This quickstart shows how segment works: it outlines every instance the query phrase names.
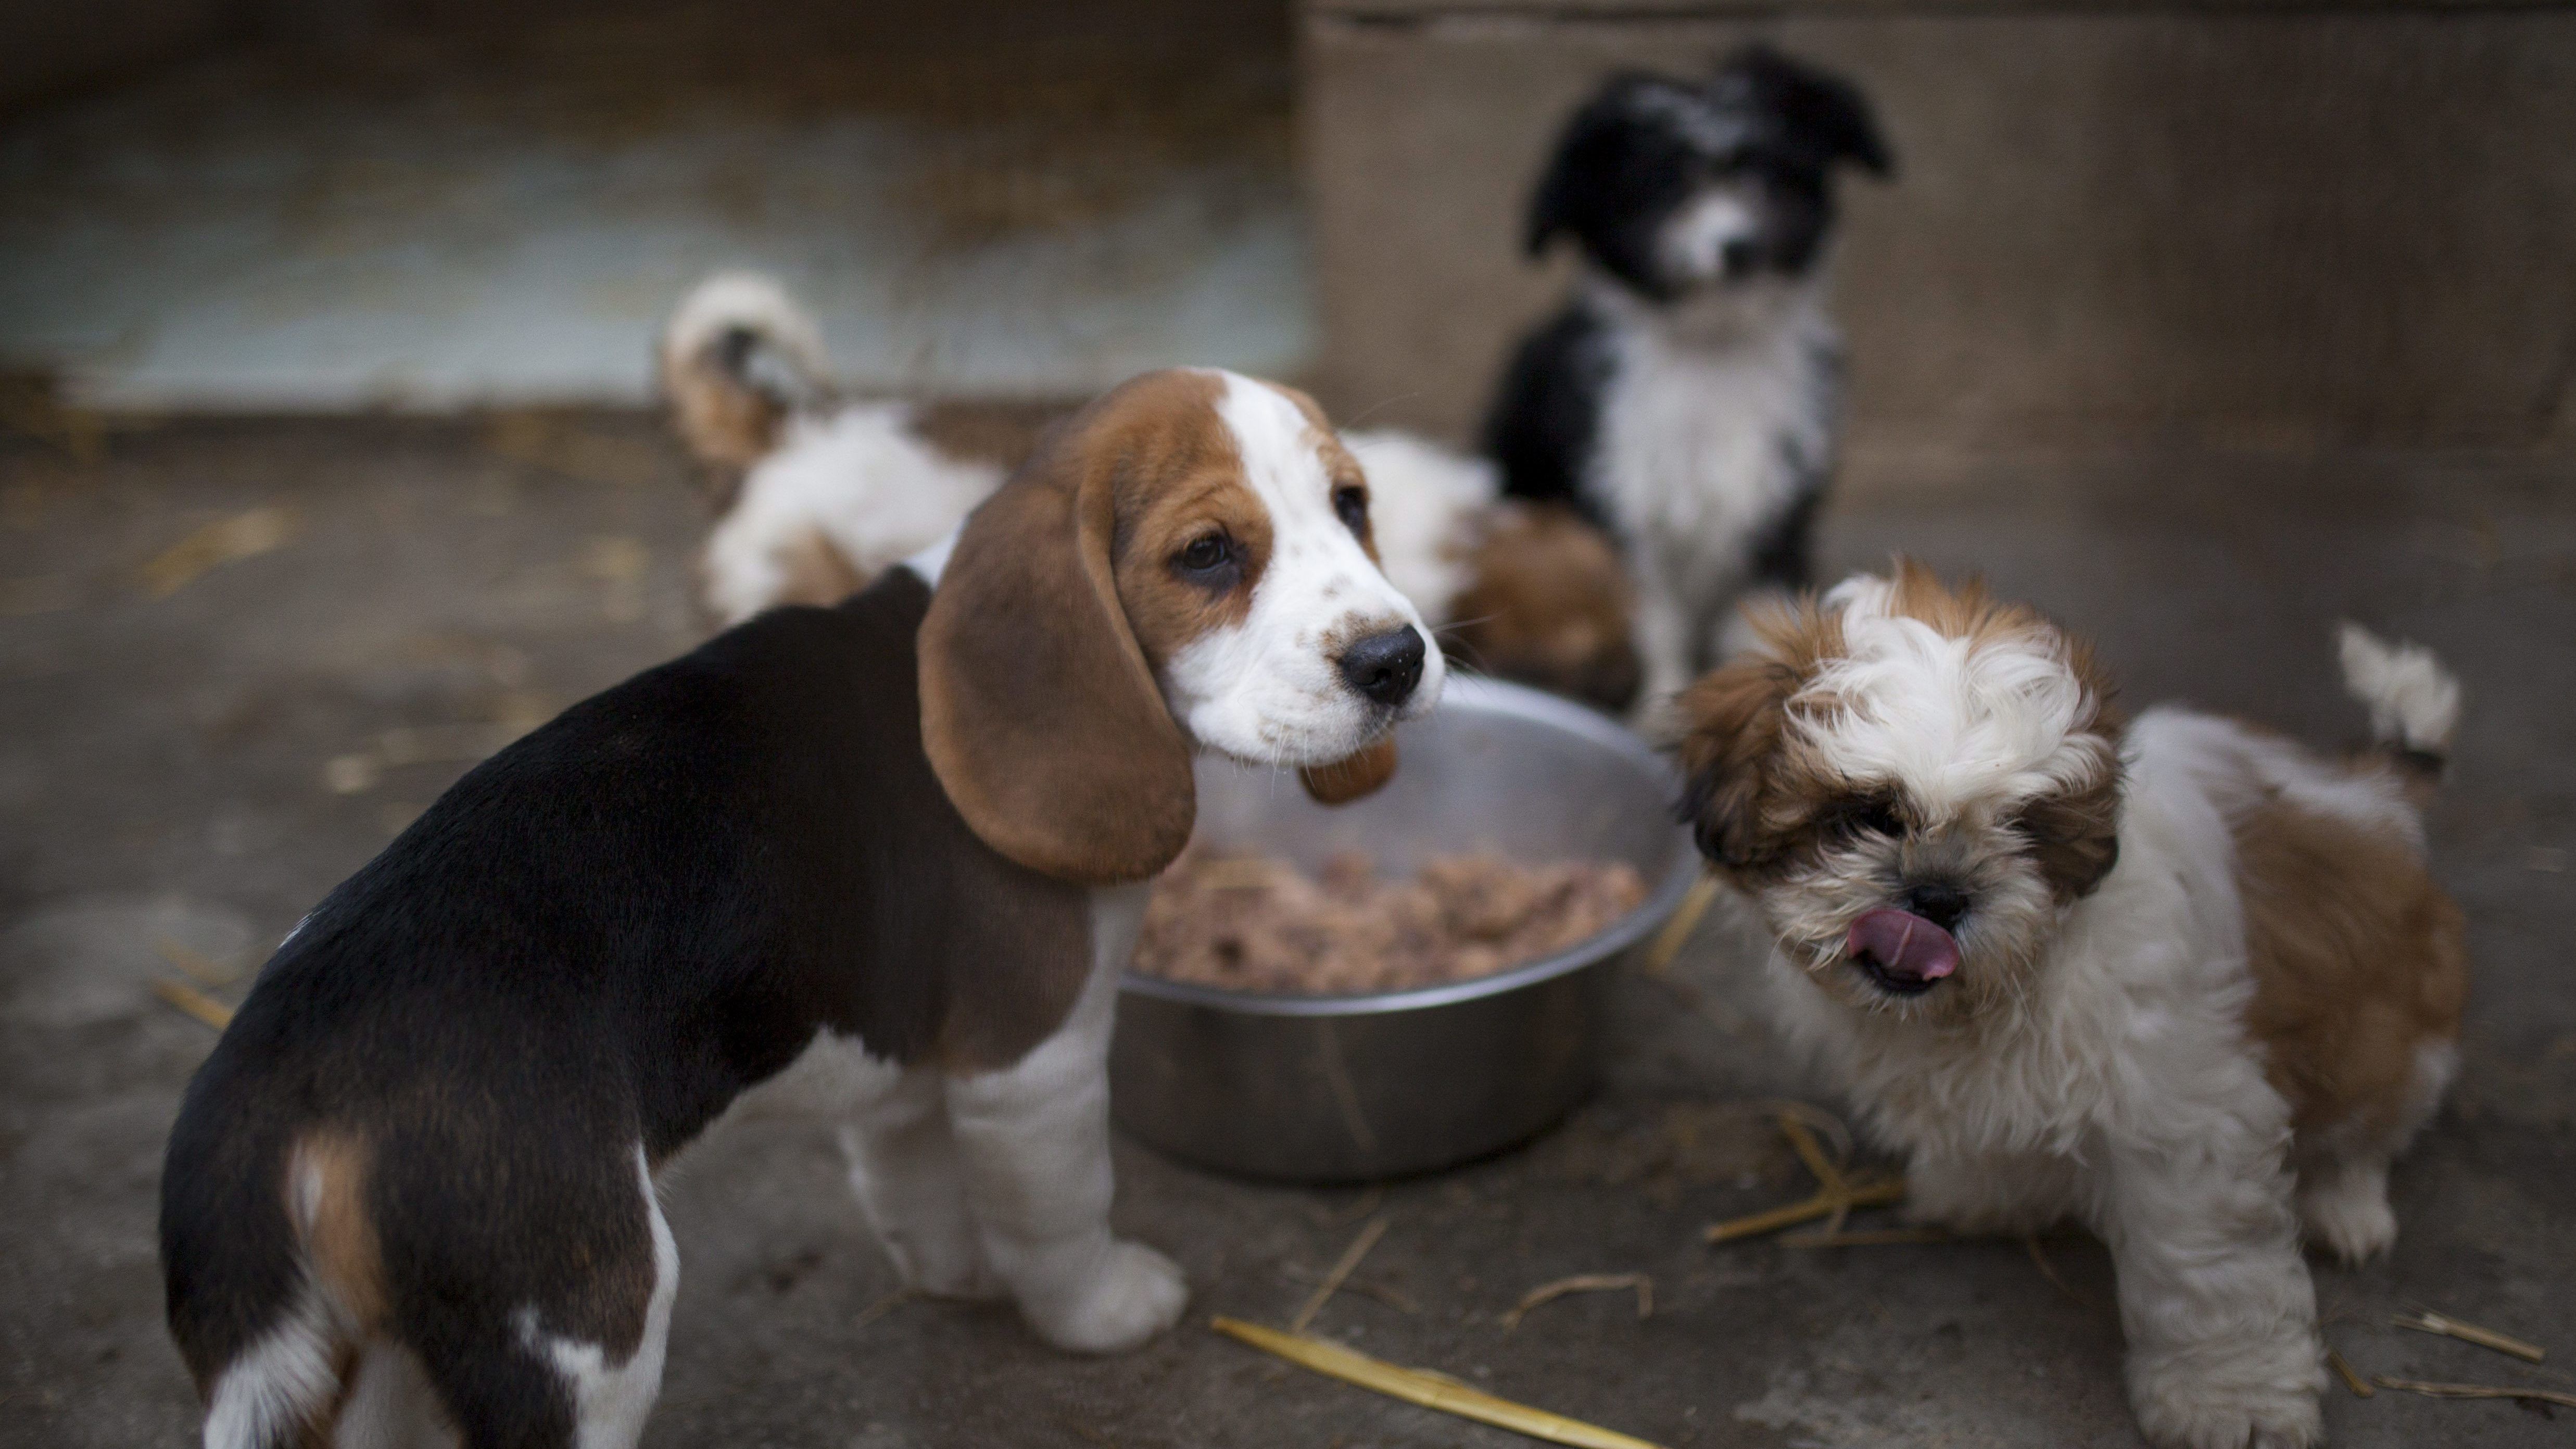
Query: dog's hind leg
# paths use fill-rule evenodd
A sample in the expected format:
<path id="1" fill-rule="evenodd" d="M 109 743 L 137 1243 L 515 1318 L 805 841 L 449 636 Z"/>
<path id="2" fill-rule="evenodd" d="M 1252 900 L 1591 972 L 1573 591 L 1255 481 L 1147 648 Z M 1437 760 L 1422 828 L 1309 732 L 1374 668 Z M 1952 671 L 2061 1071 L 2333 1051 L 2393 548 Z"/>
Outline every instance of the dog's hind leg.
<path id="1" fill-rule="evenodd" d="M 2302 1136 L 2297 1146 L 2299 1214 L 2310 1242 L 2327 1248 L 2345 1263 L 2358 1263 L 2392 1248 L 2399 1228 L 2388 1194 L 2388 1174 L 2392 1163 L 2435 1112 L 2457 1069 L 2457 1047 L 2446 1040 L 2428 1040 L 2418 1047 L 2407 1098 L 2395 1122 L 2376 1125 L 2355 1121 Z"/>
<path id="2" fill-rule="evenodd" d="M 376 1340 L 361 1353 L 330 1440 L 331 1449 L 457 1449 L 461 1439 L 417 1356 L 388 1340 Z"/>
<path id="3" fill-rule="evenodd" d="M 486 1198 L 458 1192 L 452 1175 L 425 1173 L 414 1181 L 427 1189 L 401 1220 L 406 1232 L 386 1236 L 387 1258 L 397 1277 L 392 1331 L 416 1355 L 465 1449 L 633 1449 L 658 1396 L 679 1270 L 676 1246 L 640 1145 L 629 1148 L 622 1172 L 613 1153 L 568 1153 L 558 1160 L 517 1159 L 506 1210 Z"/>
<path id="4" fill-rule="evenodd" d="M 907 1286 L 942 1298 L 991 1299 L 1008 1291 L 989 1265 L 967 1199 L 964 1169 L 947 1113 L 944 1076 L 934 1070 L 907 1070 L 882 1095 L 855 1107 L 841 1137 L 851 1163 L 851 1183 L 873 1228 Z"/>

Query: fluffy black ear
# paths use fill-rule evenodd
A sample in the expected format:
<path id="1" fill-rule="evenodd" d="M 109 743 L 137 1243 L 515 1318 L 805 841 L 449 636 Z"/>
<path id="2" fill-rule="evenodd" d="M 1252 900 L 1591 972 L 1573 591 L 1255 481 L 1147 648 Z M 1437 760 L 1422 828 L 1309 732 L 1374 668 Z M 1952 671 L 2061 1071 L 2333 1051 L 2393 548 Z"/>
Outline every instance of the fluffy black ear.
<path id="1" fill-rule="evenodd" d="M 1821 165 L 1850 160 L 1877 177 L 1893 176 L 1896 160 L 1878 125 L 1873 108 L 1858 87 L 1841 76 L 1791 58 L 1770 47 L 1757 44 L 1738 52 L 1720 71 L 1720 81 L 1732 73 L 1748 77 L 1768 108 L 1780 118 L 1787 139 Z"/>
<path id="2" fill-rule="evenodd" d="M 1657 92 L 1673 94 L 1678 105 L 1692 105 L 1682 87 L 1669 80 L 1640 71 L 1614 74 L 1574 113 L 1558 136 L 1547 167 L 1532 197 L 1524 234 L 1527 255 L 1538 257 L 1557 235 L 1571 233 L 1582 239 L 1587 227 L 1618 210 L 1625 194 L 1648 178 L 1650 158 L 1639 153 L 1655 141 L 1643 118 Z"/>

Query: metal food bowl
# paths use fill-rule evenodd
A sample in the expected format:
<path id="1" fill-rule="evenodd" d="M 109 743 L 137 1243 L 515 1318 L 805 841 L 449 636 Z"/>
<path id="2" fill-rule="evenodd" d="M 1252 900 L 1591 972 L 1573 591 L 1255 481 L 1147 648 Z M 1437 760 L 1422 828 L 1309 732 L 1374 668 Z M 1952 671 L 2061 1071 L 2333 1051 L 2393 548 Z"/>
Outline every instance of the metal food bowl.
<path id="1" fill-rule="evenodd" d="M 1311 872 L 1337 851 L 1365 850 L 1385 875 L 1409 874 L 1429 856 L 1484 851 L 1532 865 L 1572 859 L 1627 861 L 1646 879 L 1648 899 L 1606 930 L 1569 950 L 1492 975 L 1408 991 L 1352 996 L 1275 996 L 1127 975 L 1111 1058 L 1113 1114 L 1133 1136 L 1193 1164 L 1263 1178 L 1318 1182 L 1370 1180 L 1434 1170 L 1498 1151 L 1555 1124 L 1591 1091 L 1602 1050 L 1607 994 L 1619 960 L 1638 950 L 1679 904 L 1699 870 L 1696 853 L 1669 813 L 1678 788 L 1673 768 L 1636 736 L 1594 711 L 1517 685 L 1453 677 L 1434 716 L 1400 728 L 1400 764 L 1390 784 L 1368 799 L 1332 809 L 1309 801 L 1292 776 L 1209 758 L 1199 762 L 1197 842 L 1205 849 L 1282 857 Z"/>

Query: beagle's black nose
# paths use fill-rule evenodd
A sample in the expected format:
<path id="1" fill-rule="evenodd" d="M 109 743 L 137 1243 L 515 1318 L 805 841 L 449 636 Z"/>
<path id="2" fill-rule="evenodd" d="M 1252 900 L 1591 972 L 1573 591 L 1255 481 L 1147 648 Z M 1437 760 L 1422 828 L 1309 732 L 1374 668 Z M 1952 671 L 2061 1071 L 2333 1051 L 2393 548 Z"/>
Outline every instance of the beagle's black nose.
<path id="1" fill-rule="evenodd" d="M 1414 693 L 1425 663 L 1425 643 L 1419 632 L 1410 625 L 1361 638 L 1347 647 L 1338 661 L 1340 675 L 1354 690 L 1374 702 L 1391 708 L 1401 706 Z"/>

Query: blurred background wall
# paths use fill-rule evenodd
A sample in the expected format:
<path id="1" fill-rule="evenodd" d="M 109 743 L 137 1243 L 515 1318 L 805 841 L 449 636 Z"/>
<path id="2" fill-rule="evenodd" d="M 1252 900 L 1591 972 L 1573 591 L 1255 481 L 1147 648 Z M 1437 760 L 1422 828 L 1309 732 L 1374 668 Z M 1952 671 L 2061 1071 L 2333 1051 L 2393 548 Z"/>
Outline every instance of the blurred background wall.
<path id="1" fill-rule="evenodd" d="M 1301 160 L 1316 238 L 1324 387 L 1335 408 L 1467 438 L 1510 339 L 1560 295 L 1569 261 L 1534 266 L 1517 248 L 1526 194 L 1560 118 L 1609 70 L 1627 65 L 1688 73 L 1756 35 L 1848 72 L 1875 98 L 1902 165 L 1892 185 L 1847 179 L 1837 292 L 1856 371 L 1851 457 L 1857 474 L 2003 454 L 2183 448 L 2567 450 L 2576 430 L 2576 11 L 2546 5 L 2059 0 L 1306 0 L 1299 17 Z"/>
<path id="2" fill-rule="evenodd" d="M 1691 72 L 1757 35 L 1850 73 L 1875 98 L 1902 165 L 1893 183 L 1848 179 L 1836 285 L 1855 360 L 1851 469 L 1860 483 L 1996 459 L 2169 450 L 2571 452 L 2576 432 L 2576 7 L 2500 0 L 1262 0 L 1257 1 L 776 0 L 759 8 L 692 0 L 101 0 L 0 10 L 0 367 L 53 379 L 74 403 L 122 411 L 404 409 L 650 399 L 649 334 L 679 291 L 712 266 L 752 263 L 780 273 L 818 310 L 855 385 L 957 396 L 1069 397 L 1168 360 L 1213 361 L 1316 382 L 1337 414 L 1467 439 L 1509 340 L 1560 296 L 1571 263 L 1520 254 L 1524 198 L 1556 126 L 1606 71 L 1628 65 Z"/>
<path id="3" fill-rule="evenodd" d="M 0 6 L 0 56 L 23 40 L 25 80 L 0 99 L 0 369 L 50 378 L 73 405 L 116 412 L 405 410 L 567 403 L 645 404 L 652 331 L 685 289 L 716 266 L 756 266 L 780 276 L 819 317 L 853 386 L 954 396 L 1073 397 L 1174 359 L 1299 374 L 1312 358 L 1311 274 L 1290 154 L 1291 28 L 1284 3 L 1106 0 L 1066 6 L 1009 0 L 234 0 L 181 13 L 178 0 L 105 0 L 64 20 L 34 6 Z"/>

